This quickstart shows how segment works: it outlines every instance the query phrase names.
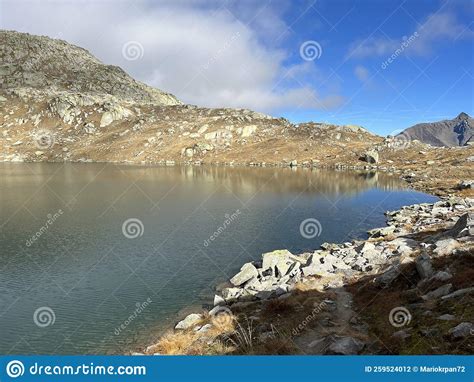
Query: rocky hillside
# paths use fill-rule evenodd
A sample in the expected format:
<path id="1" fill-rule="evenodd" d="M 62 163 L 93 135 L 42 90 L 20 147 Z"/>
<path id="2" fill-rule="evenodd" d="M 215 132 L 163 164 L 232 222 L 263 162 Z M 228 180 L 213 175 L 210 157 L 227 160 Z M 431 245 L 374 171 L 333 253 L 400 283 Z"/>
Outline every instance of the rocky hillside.
<path id="1" fill-rule="evenodd" d="M 21 96 L 59 96 L 63 94 L 70 95 L 88 95 L 97 100 L 105 100 L 114 97 L 121 101 L 162 105 L 173 105 L 181 103 L 172 95 L 161 91 L 134 80 L 119 67 L 103 64 L 86 50 L 70 44 L 61 40 L 10 31 L 0 31 L 0 88 L 4 91 Z"/>
<path id="2" fill-rule="evenodd" d="M 430 123 L 421 123 L 413 126 L 403 131 L 399 136 L 409 140 L 417 140 L 435 146 L 444 146 L 448 147 L 463 146 L 470 144 L 474 144 L 474 119 L 467 114 L 462 112 L 455 118 L 451 120 L 446 120 Z"/>
<path id="3" fill-rule="evenodd" d="M 312 123 L 294 125 L 285 120 L 242 109 L 208 109 L 182 104 L 173 96 L 134 80 L 118 67 L 104 65 L 85 50 L 62 41 L 15 32 L 1 31 L 2 44 L 0 50 L 0 105 L 0 121 L 2 132 L 0 139 L 4 153 L 0 161 L 106 161 L 139 163 L 212 162 L 242 162 L 242 158 L 261 163 L 267 158 L 273 162 L 294 161 L 299 151 L 308 152 L 307 160 L 315 159 L 309 149 L 315 145 L 326 144 L 338 152 L 344 151 L 348 143 L 365 145 L 381 140 L 359 126 L 336 126 Z"/>

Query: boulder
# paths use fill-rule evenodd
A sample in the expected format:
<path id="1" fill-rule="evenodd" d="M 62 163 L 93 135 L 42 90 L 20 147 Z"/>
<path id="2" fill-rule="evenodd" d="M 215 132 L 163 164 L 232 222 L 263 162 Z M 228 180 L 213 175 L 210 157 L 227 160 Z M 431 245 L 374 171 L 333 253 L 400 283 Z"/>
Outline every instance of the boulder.
<path id="1" fill-rule="evenodd" d="M 474 235 L 474 215 L 471 211 L 471 213 L 466 213 L 460 216 L 458 220 L 454 226 L 449 230 L 445 232 L 444 236 L 448 236 L 456 238 L 470 235 Z"/>
<path id="2" fill-rule="evenodd" d="M 235 275 L 230 281 L 234 286 L 239 286 L 250 280 L 250 279 L 258 277 L 258 272 L 256 267 L 251 263 L 245 263 L 241 268 L 240 272 Z"/>
<path id="3" fill-rule="evenodd" d="M 461 339 L 466 337 L 470 335 L 472 335 L 474 328 L 473 324 L 469 322 L 464 322 L 462 323 L 461 323 L 455 327 L 449 330 L 449 334 L 455 339 Z"/>
<path id="4" fill-rule="evenodd" d="M 394 339 L 404 340 L 410 337 L 411 337 L 411 333 L 409 331 L 411 330 L 400 330 L 394 333 L 393 333 L 391 337 L 396 338 Z M 411 329 L 410 327 L 409 329 Z"/>
<path id="5" fill-rule="evenodd" d="M 474 180 L 462 180 L 458 185 L 458 189 L 462 190 L 467 189 L 473 189 L 474 187 Z"/>
<path id="6" fill-rule="evenodd" d="M 223 305 L 225 304 L 225 300 L 220 296 L 219 295 L 215 295 L 214 297 L 214 301 L 213 302 L 214 306 Z"/>
<path id="7" fill-rule="evenodd" d="M 222 297 L 223 297 L 225 301 L 233 301 L 240 297 L 242 293 L 242 289 L 240 288 L 236 288 L 230 287 L 232 288 L 224 288 L 222 291 Z"/>
<path id="8" fill-rule="evenodd" d="M 446 284 L 422 296 L 423 300 L 430 300 L 439 298 L 448 294 L 452 288 L 452 284 Z"/>
<path id="9" fill-rule="evenodd" d="M 446 295 L 441 298 L 443 300 L 445 300 L 462 296 L 466 294 L 474 292 L 474 287 L 468 287 L 470 288 L 466 288 L 457 290 L 456 291 Z"/>
<path id="10" fill-rule="evenodd" d="M 389 245 L 391 245 L 395 247 L 398 254 L 405 256 L 409 255 L 413 253 L 414 249 L 418 247 L 418 242 L 412 239 L 401 237 L 386 243 Z"/>
<path id="11" fill-rule="evenodd" d="M 439 271 L 434 275 L 433 275 L 431 279 L 433 280 L 442 281 L 446 281 L 452 278 L 453 277 L 452 274 L 449 273 L 444 271 Z"/>
<path id="12" fill-rule="evenodd" d="M 256 131 L 257 130 L 257 126 L 255 125 L 250 125 L 243 127 L 241 134 L 241 137 L 244 138 L 252 136 Z"/>
<path id="13" fill-rule="evenodd" d="M 364 154 L 363 158 L 366 162 L 371 164 L 375 164 L 379 162 L 379 154 L 377 151 L 373 150 L 369 150 Z"/>
<path id="14" fill-rule="evenodd" d="M 427 254 L 423 254 L 419 256 L 418 256 L 416 260 L 416 268 L 418 273 L 422 279 L 425 279 L 432 276 L 434 272 L 433 270 L 432 263 L 430 256 Z"/>
<path id="15" fill-rule="evenodd" d="M 399 265 L 391 265 L 384 273 L 379 276 L 375 278 L 374 283 L 379 286 L 384 287 L 388 287 L 400 274 L 401 273 Z"/>
<path id="16" fill-rule="evenodd" d="M 368 232 L 370 236 L 375 238 L 380 237 L 382 237 L 390 235 L 394 233 L 396 228 L 395 226 L 386 226 L 388 227 L 376 228 L 368 231 Z"/>
<path id="17" fill-rule="evenodd" d="M 446 239 L 438 240 L 435 244 L 436 248 L 434 249 L 433 253 L 438 256 L 443 256 L 447 255 L 452 254 L 455 249 L 459 247 L 459 245 L 460 245 L 458 241 L 452 238 L 448 238 Z"/>
<path id="18" fill-rule="evenodd" d="M 180 330 L 185 330 L 190 328 L 194 326 L 199 322 L 202 320 L 202 315 L 200 314 L 193 313 L 189 315 L 175 326 L 175 329 Z"/>
<path id="19" fill-rule="evenodd" d="M 297 262 L 295 261 L 301 262 L 302 260 L 287 250 L 275 250 L 275 251 L 262 254 L 263 261 L 262 262 L 262 271 L 264 272 L 270 269 L 273 275 L 281 277 L 285 276 L 290 269 L 293 263 Z"/>
<path id="20" fill-rule="evenodd" d="M 364 347 L 364 343 L 361 341 L 352 337 L 342 337 L 336 336 L 333 341 L 330 345 L 328 349 L 327 354 L 350 355 L 355 355 L 359 353 Z"/>
<path id="21" fill-rule="evenodd" d="M 436 318 L 439 320 L 447 321 L 451 321 L 455 319 L 455 316 L 450 314 L 444 314 Z"/>

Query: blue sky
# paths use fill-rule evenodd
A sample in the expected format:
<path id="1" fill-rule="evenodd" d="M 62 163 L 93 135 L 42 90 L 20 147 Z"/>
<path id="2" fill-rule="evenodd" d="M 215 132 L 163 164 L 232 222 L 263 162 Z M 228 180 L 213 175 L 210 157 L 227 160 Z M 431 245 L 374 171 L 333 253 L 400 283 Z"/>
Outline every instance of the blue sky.
<path id="1" fill-rule="evenodd" d="M 119 65 L 135 78 L 172 93 L 185 102 L 210 107 L 244 107 L 278 116 L 283 116 L 295 122 L 314 120 L 340 124 L 359 124 L 378 134 L 386 135 L 420 122 L 453 118 L 462 111 L 473 114 L 474 84 L 473 80 L 474 2 L 467 0 L 398 0 L 315 0 L 238 0 L 72 1 L 0 0 L 0 27 L 63 39 L 87 49 L 105 63 Z"/>
<path id="2" fill-rule="evenodd" d="M 288 13 L 288 20 L 298 20 L 292 25 L 288 43 L 297 45 L 308 39 L 319 41 L 322 49 L 321 57 L 314 62 L 325 74 L 322 80 L 309 75 L 305 80 L 314 82 L 313 86 L 323 92 L 332 92 L 331 85 L 345 98 L 342 104 L 331 110 L 289 110 L 283 113 L 290 119 L 300 121 L 311 119 L 324 120 L 337 123 L 351 123 L 360 124 L 378 133 L 387 134 L 419 122 L 453 118 L 462 110 L 472 115 L 474 95 L 473 68 L 473 2 L 417 1 L 319 1 L 302 16 L 299 9 Z M 382 65 L 405 40 L 408 46 L 389 65 Z M 296 51 L 287 62 L 297 62 L 300 58 Z"/>

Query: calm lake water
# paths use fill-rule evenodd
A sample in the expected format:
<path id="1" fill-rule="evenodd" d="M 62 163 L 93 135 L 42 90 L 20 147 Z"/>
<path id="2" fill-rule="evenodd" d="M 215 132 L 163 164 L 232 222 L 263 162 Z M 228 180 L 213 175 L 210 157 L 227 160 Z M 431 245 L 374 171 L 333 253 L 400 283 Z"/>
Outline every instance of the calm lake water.
<path id="1" fill-rule="evenodd" d="M 196 167 L 142 167 L 105 164 L 0 164 L 0 353 L 53 354 L 122 353 L 153 341 L 162 330 L 173 323 L 183 308 L 211 303 L 215 286 L 235 274 L 243 263 L 260 258 L 262 253 L 286 247 L 295 253 L 318 247 L 323 242 L 341 242 L 365 237 L 368 229 L 385 224 L 384 212 L 408 204 L 435 201 L 434 197 L 409 190 L 394 176 L 310 170 Z M 300 223 L 308 218 L 317 219 L 323 228 L 318 236 L 308 239 L 300 234 Z"/>

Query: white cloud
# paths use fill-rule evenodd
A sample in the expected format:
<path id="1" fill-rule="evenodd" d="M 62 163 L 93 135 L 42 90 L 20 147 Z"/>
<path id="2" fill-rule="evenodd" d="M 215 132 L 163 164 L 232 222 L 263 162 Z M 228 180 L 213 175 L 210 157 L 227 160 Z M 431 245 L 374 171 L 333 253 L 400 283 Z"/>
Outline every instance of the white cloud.
<path id="1" fill-rule="evenodd" d="M 151 85 L 172 93 L 185 102 L 209 107 L 245 107 L 267 112 L 276 111 L 281 108 L 295 108 L 300 107 L 318 109 L 336 106 L 341 98 L 336 93 L 323 97 L 310 87 L 296 81 L 283 87 L 280 82 L 289 68 L 285 68 L 284 61 L 287 57 L 287 52 L 263 41 L 270 36 L 277 36 L 286 30 L 286 26 L 280 14 L 281 9 L 262 7 L 256 10 L 254 4 L 251 8 L 244 2 L 238 2 L 234 8 L 225 8 L 226 3 L 215 1 L 156 1 L 151 3 L 130 1 L 126 2 L 105 1 L 99 2 L 65 2 L 2 0 L 3 28 L 62 38 L 85 48 L 105 63 L 119 65 L 134 77 Z M 137 41 L 144 47 L 143 58 L 128 62 L 122 55 L 122 46 L 129 41 Z M 234 16 L 239 13 L 246 16 L 258 11 L 262 12 L 247 25 Z"/>
<path id="2" fill-rule="evenodd" d="M 363 82 L 367 80 L 369 76 L 369 71 L 363 66 L 359 65 L 355 67 L 354 72 L 355 76 L 361 81 L 363 81 Z"/>
<path id="3" fill-rule="evenodd" d="M 460 38 L 472 37 L 473 33 L 468 27 L 460 24 L 453 13 L 449 12 L 433 13 L 415 30 L 411 36 L 404 36 L 397 39 L 385 37 L 378 38 L 372 37 L 354 42 L 350 47 L 348 57 L 361 58 L 379 56 L 389 56 L 401 47 L 402 43 L 411 37 L 412 41 L 404 50 L 405 54 L 420 55 L 426 55 L 431 53 L 435 45 L 440 41 L 448 39 L 453 40 Z"/>

